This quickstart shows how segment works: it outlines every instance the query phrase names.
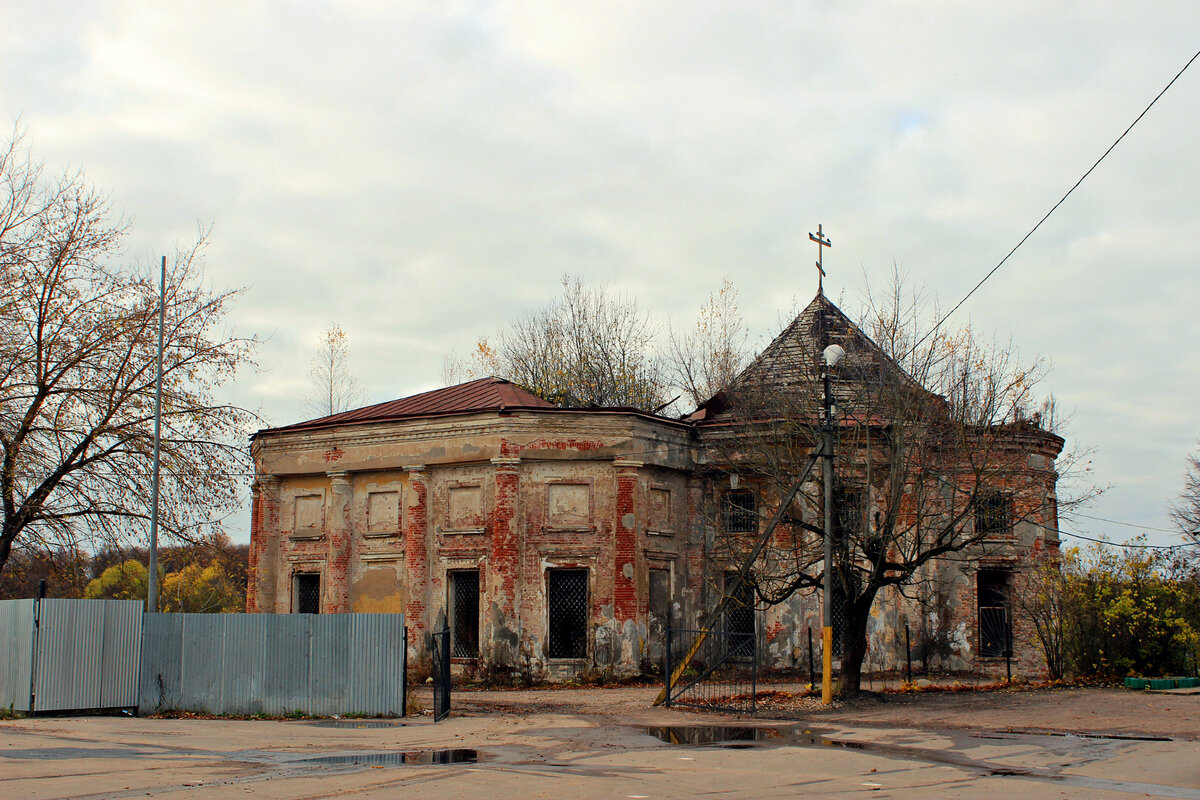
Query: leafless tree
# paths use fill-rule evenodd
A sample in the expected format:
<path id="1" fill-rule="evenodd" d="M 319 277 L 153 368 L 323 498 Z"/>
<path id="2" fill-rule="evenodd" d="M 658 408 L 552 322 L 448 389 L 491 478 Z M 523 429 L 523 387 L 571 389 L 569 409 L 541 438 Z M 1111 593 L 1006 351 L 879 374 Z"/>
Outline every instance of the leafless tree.
<path id="1" fill-rule="evenodd" d="M 684 333 L 670 332 L 667 359 L 673 383 L 690 403 L 689 410 L 698 406 L 728 386 L 748 362 L 747 343 L 748 334 L 737 303 L 737 291 L 730 279 L 725 278 L 719 290 L 711 294 L 700 310 L 694 328 Z"/>
<path id="2" fill-rule="evenodd" d="M 344 330 L 335 324 L 321 332 L 318 348 L 312 360 L 310 372 L 311 388 L 306 403 L 307 410 L 316 416 L 321 417 L 339 413 L 357 407 L 363 400 L 365 392 L 349 368 L 349 342 Z"/>
<path id="3" fill-rule="evenodd" d="M 817 476 L 808 480 L 750 576 L 761 602 L 781 603 L 796 593 L 817 590 L 829 579 L 845 613 L 842 689 L 857 691 L 867 646 L 867 624 L 878 594 L 889 587 L 903 593 L 934 575 L 947 558 L 976 559 L 1003 548 L 977 511 L 995 502 L 996 529 L 1008 519 L 1056 528 L 1053 459 L 1064 442 L 1036 412 L 1035 388 L 1045 371 L 1045 364 L 1020 365 L 1013 348 L 983 344 L 968 331 L 929 330 L 923 300 L 907 292 L 898 276 L 885 294 L 868 298 L 860 327 L 820 295 L 727 389 L 705 404 L 701 435 L 714 445 L 716 474 L 735 473 L 756 493 L 758 516 L 772 516 L 819 444 L 822 408 L 821 353 L 828 344 L 842 345 L 847 356 L 834 375 L 836 449 L 834 561 L 828 568 L 823 559 L 823 485 Z M 712 555 L 725 564 L 739 564 L 759 533 L 754 525 L 719 537 Z M 1031 468 L 1031 453 L 1044 460 Z"/>
<path id="4" fill-rule="evenodd" d="M 1072 629 L 1072 589 L 1069 576 L 1063 572 L 1061 563 L 1055 554 L 1041 553 L 1030 558 L 1023 571 L 1021 591 L 1013 593 L 1013 602 L 1016 611 L 1030 623 L 1032 641 L 1042 652 L 1050 678 L 1055 680 L 1063 678 L 1067 672 Z"/>
<path id="5" fill-rule="evenodd" d="M 51 178 L 14 136 L 0 151 L 0 434 L 1 570 L 16 542 L 42 551 L 138 538 L 148 523 L 151 486 L 159 288 L 157 269 L 132 270 L 120 263 L 124 227 L 105 200 L 78 172 Z M 252 414 L 213 398 L 220 386 L 251 361 L 255 341 L 231 336 L 223 330 L 225 313 L 237 292 L 211 292 L 200 281 L 203 235 L 198 243 L 175 254 L 168 269 L 163 366 L 161 527 L 166 534 L 195 535 L 220 527 L 220 520 L 238 506 L 239 485 L 249 466 L 243 438 L 251 428 Z"/>
<path id="6" fill-rule="evenodd" d="M 1183 491 L 1177 502 L 1172 506 L 1171 513 L 1172 518 L 1179 527 L 1181 531 L 1195 543 L 1200 545 L 1200 452 L 1189 456 Z"/>
<path id="7" fill-rule="evenodd" d="M 635 300 L 600 287 L 586 287 L 579 279 L 563 276 L 561 297 L 543 310 L 524 315 L 500 334 L 495 350 L 482 341 L 477 360 L 494 363 L 497 375 L 519 384 L 542 397 L 563 406 L 622 406 L 654 411 L 669 401 L 663 369 L 654 348 L 657 328 Z"/>

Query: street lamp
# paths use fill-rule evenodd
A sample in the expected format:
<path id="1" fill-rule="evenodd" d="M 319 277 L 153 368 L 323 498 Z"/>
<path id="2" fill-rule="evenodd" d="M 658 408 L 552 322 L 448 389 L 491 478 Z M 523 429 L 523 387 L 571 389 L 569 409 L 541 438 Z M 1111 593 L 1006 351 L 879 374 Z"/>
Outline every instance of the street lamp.
<path id="1" fill-rule="evenodd" d="M 822 382 L 824 395 L 822 428 L 823 432 L 824 529 L 823 574 L 823 671 L 822 704 L 832 703 L 832 659 L 833 637 L 832 633 L 833 493 L 833 401 L 831 389 L 831 372 L 844 360 L 845 352 L 841 346 L 834 344 L 826 347 L 823 352 Z"/>

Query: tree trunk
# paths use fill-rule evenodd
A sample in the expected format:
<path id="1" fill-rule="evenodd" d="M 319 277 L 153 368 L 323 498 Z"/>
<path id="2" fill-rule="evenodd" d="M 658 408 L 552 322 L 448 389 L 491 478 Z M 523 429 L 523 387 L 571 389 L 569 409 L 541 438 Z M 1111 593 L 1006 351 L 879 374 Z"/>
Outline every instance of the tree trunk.
<path id="1" fill-rule="evenodd" d="M 0 571 L 1 573 L 11 554 L 12 543 L 15 537 L 15 532 L 10 534 L 8 530 L 9 525 L 5 524 L 0 535 Z"/>
<path id="2" fill-rule="evenodd" d="M 840 674 L 840 692 L 844 694 L 860 692 L 861 688 L 862 667 L 867 653 L 867 625 L 877 590 L 873 588 L 868 588 L 852 602 L 846 605 L 846 624 Z"/>

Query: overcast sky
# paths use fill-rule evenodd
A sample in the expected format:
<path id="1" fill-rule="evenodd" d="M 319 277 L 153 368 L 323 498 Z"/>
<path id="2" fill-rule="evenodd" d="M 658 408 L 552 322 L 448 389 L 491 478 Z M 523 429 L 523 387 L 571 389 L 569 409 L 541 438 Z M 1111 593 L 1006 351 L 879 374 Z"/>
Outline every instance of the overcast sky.
<path id="1" fill-rule="evenodd" d="M 853 312 L 865 286 L 883 283 L 896 263 L 948 307 L 962 297 L 1099 157 L 1200 46 L 1200 6 L 1191 2 L 677 2 L 168 2 L 4 2 L 0 3 L 0 122 L 19 118 L 37 157 L 58 168 L 81 165 L 132 222 L 127 255 L 147 263 L 211 225 L 208 272 L 215 285 L 247 287 L 228 321 L 240 333 L 262 335 L 261 372 L 244 374 L 229 394 L 278 425 L 301 419 L 309 363 L 321 329 L 338 322 L 349 333 L 355 370 L 377 402 L 440 386 L 442 359 L 556 296 L 564 272 L 628 292 L 663 319 L 686 325 L 724 276 L 732 277 L 757 347 L 777 333 L 783 315 L 815 294 L 814 247 L 807 238 L 820 222 L 829 236 L 827 294 Z M 953 319 L 1054 362 L 1046 387 L 1073 416 L 1067 435 L 1093 452 L 1094 481 L 1113 487 L 1082 513 L 1150 528 L 1171 528 L 1166 507 L 1181 489 L 1186 458 L 1200 435 L 1200 285 L 1194 265 L 1200 246 L 1200 64 L 1189 70 L 1083 185 Z M 1124 542 L 1137 529 L 1079 516 L 1063 529 Z"/>

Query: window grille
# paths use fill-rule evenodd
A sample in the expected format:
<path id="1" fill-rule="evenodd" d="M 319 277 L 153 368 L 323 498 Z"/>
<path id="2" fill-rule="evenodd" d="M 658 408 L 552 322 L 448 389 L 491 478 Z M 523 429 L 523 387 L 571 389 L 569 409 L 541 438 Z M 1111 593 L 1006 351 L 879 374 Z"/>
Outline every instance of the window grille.
<path id="1" fill-rule="evenodd" d="M 1011 499 L 1004 492 L 979 492 L 974 502 L 975 530 L 977 534 L 1006 534 L 1010 532 L 1011 526 Z"/>
<path id="2" fill-rule="evenodd" d="M 295 579 L 296 593 L 296 613 L 316 614 L 320 612 L 320 574 L 298 574 Z"/>
<path id="3" fill-rule="evenodd" d="M 553 658 L 585 658 L 587 651 L 588 595 L 588 569 L 553 569 L 548 571 L 548 657 Z"/>
<path id="4" fill-rule="evenodd" d="M 465 570 L 449 572 L 449 604 L 452 610 L 451 649 L 453 658 L 479 658 L 479 570 Z"/>
<path id="5" fill-rule="evenodd" d="M 752 533 L 758 530 L 755 495 L 749 491 L 731 491 L 725 493 L 723 497 L 724 527 L 725 531 L 731 533 Z"/>
<path id="6" fill-rule="evenodd" d="M 831 598 L 832 654 L 840 659 L 844 654 L 848 622 L 849 602 L 858 596 L 860 589 L 859 575 L 851 569 L 842 569 L 835 566 L 833 573 L 833 584 L 831 592 Z"/>
<path id="7" fill-rule="evenodd" d="M 846 541 L 851 537 L 857 537 L 862 534 L 863 524 L 863 493 L 859 490 L 840 488 L 834 489 L 834 508 L 836 512 L 835 522 L 836 528 L 835 533 L 839 541 Z"/>
<path id="8" fill-rule="evenodd" d="M 744 581 L 738 588 L 736 594 L 731 595 L 725 611 L 724 620 L 725 631 L 729 636 L 730 654 L 735 657 L 748 657 L 753 655 L 753 636 L 755 632 L 755 591 L 753 585 Z M 725 574 L 725 590 L 727 594 L 732 591 L 736 580 L 737 573 L 730 572 Z"/>

